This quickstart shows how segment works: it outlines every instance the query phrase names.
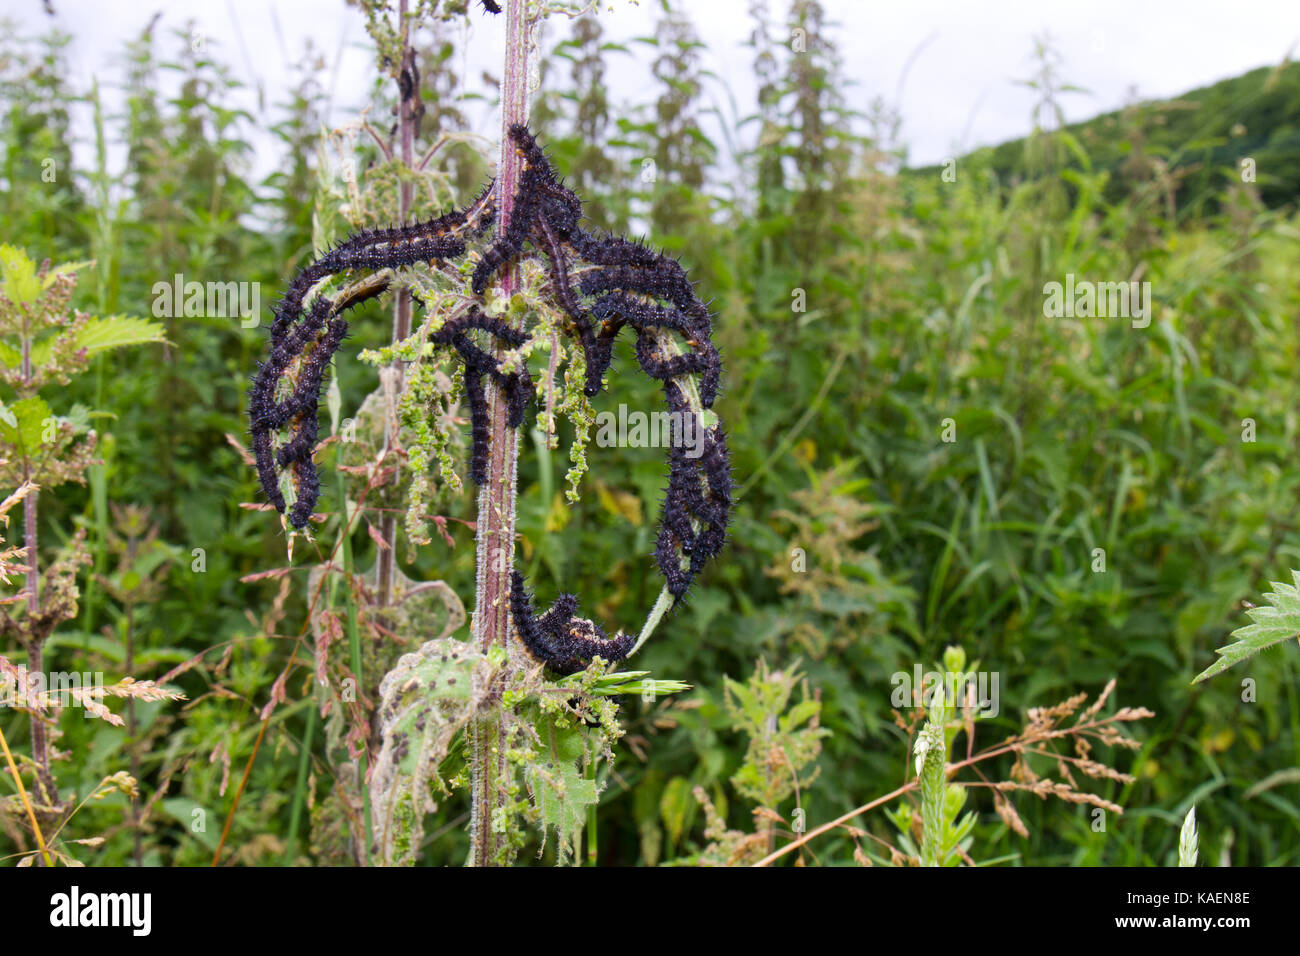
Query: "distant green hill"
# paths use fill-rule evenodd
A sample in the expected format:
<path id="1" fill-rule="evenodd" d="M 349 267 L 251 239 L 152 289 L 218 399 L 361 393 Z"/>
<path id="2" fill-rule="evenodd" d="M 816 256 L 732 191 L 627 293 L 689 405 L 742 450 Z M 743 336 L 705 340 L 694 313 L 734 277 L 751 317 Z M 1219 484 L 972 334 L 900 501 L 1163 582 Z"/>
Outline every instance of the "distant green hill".
<path id="1" fill-rule="evenodd" d="M 1083 146 L 1095 168 L 1110 171 L 1109 199 L 1118 199 L 1126 189 L 1122 168 L 1137 141 L 1146 153 L 1165 161 L 1181 179 L 1178 194 L 1179 209 L 1212 207 L 1228 177 L 1239 177 L 1243 157 L 1255 160 L 1256 185 L 1262 199 L 1270 208 L 1295 203 L 1300 197 L 1300 62 L 1260 69 L 1187 93 L 1173 100 L 1149 101 L 1066 127 Z M 1026 138 L 975 151 L 965 158 L 994 170 L 1004 184 L 1026 179 Z M 911 169 L 914 174 L 938 174 L 940 166 Z"/>

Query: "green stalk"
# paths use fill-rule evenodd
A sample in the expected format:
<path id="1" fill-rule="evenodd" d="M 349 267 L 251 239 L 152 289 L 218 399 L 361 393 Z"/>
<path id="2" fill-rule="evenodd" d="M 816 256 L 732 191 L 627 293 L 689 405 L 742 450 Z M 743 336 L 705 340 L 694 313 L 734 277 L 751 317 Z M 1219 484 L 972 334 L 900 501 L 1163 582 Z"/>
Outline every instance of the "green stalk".
<path id="1" fill-rule="evenodd" d="M 354 569 L 351 539 L 351 516 L 348 511 L 345 476 L 341 470 L 337 470 L 340 500 L 343 504 L 342 548 L 345 579 L 349 584 L 344 590 L 344 599 L 347 611 L 346 623 L 350 652 L 351 668 L 357 684 L 357 693 L 361 695 L 364 685 L 362 667 L 361 641 L 358 623 L 357 610 L 350 583 L 353 579 Z M 362 848 L 362 864 L 368 866 L 370 862 L 371 824 L 371 801 L 366 781 L 368 774 L 368 750 L 361 753 L 359 784 L 363 799 L 364 813 L 364 840 Z"/>
<path id="2" fill-rule="evenodd" d="M 93 82 L 92 93 L 96 164 L 92 178 L 96 200 L 95 226 L 92 236 L 97 271 L 96 296 L 98 315 L 109 313 L 117 297 L 110 296 L 115 248 L 113 220 L 110 211 L 111 192 L 102 104 L 96 77 Z M 89 654 L 89 638 L 95 631 L 94 625 L 99 596 L 96 582 L 105 572 L 107 561 L 107 505 L 105 465 L 97 464 L 89 467 L 88 472 L 94 516 L 94 574 L 88 576 L 85 583 L 84 620 L 82 647 L 84 653 Z M 95 359 L 96 381 L 94 409 L 103 406 L 106 356 Z"/>
<path id="3" fill-rule="evenodd" d="M 1198 839 L 1195 815 L 1195 805 L 1189 809 L 1180 832 L 1179 851 L 1179 867 L 1196 867 L 1198 855 Z"/>
<path id="4" fill-rule="evenodd" d="M 305 804 L 311 752 L 318 718 L 318 706 L 314 699 L 309 709 L 307 726 L 301 747 L 294 792 L 291 804 L 291 812 L 288 837 L 282 864 L 286 866 L 292 866 L 296 851 L 297 838 L 303 808 Z"/>
<path id="5" fill-rule="evenodd" d="M 589 805 L 587 811 L 586 829 L 587 833 L 587 865 L 592 866 L 598 866 L 597 801 Z M 594 758 L 588 762 L 585 775 L 588 780 L 595 781 L 596 775 L 596 762 Z"/>
<path id="6" fill-rule="evenodd" d="M 375 570 L 375 605 L 382 607 L 389 604 L 392 594 L 397 542 L 396 516 L 388 511 L 380 515 L 380 537 L 386 546 L 378 548 Z M 417 83 L 411 87 L 399 102 L 397 109 L 397 146 L 401 164 L 409 171 L 415 168 L 415 139 L 420 95 Z M 394 294 L 392 344 L 396 345 L 410 336 L 412 321 L 412 299 L 409 289 L 401 285 Z M 408 0 L 399 0 L 398 16 L 403 62 L 398 69 L 406 70 L 408 58 L 413 64 L 415 55 L 409 40 L 411 24 L 408 11 Z M 402 177 L 398 189 L 398 221 L 404 224 L 408 220 L 415 197 L 414 182 L 408 177 Z M 404 363 L 396 357 L 390 367 L 398 378 L 394 394 L 400 394 Z M 389 434 L 390 416 L 385 416 L 385 454 L 391 446 L 396 436 Z"/>
<path id="7" fill-rule="evenodd" d="M 945 703 L 942 689 L 937 689 L 930 707 L 929 718 L 917 740 L 915 748 L 922 806 L 922 833 L 921 864 L 924 868 L 941 866 L 945 827 L 943 810 L 946 775 L 946 745 L 944 731 Z"/>

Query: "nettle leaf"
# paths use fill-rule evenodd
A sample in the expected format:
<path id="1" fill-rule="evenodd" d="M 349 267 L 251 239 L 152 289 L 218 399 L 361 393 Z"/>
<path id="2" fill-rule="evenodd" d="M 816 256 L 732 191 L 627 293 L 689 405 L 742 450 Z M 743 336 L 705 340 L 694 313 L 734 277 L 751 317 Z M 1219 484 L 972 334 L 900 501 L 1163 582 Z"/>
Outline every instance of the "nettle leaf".
<path id="1" fill-rule="evenodd" d="M 111 349 L 135 345 L 164 342 L 164 326 L 160 323 L 133 316 L 115 315 L 91 319 L 82 328 L 78 336 L 78 346 L 85 349 L 91 354 Z"/>
<path id="2" fill-rule="evenodd" d="M 1194 679 L 1193 685 L 1223 672 L 1230 667 L 1251 657 L 1270 646 L 1300 635 L 1300 572 L 1292 570 L 1294 584 L 1271 583 L 1273 591 L 1263 596 L 1269 605 L 1250 608 L 1246 612 L 1253 622 L 1232 632 L 1231 636 L 1238 639 L 1235 643 L 1216 649 L 1219 659 Z"/>
<path id="3" fill-rule="evenodd" d="M 474 668 L 485 658 L 472 644 L 442 638 L 424 643 L 418 651 L 403 656 L 380 684 L 379 722 L 382 743 L 370 782 L 373 834 L 378 860 L 385 865 L 411 865 L 416 861 L 423 836 L 423 817 L 437 808 L 433 791 L 446 792 L 438 770 L 456 734 L 468 720 Z"/>
<path id="4" fill-rule="evenodd" d="M 164 325 L 134 316 L 115 315 L 98 318 L 92 318 L 85 322 L 77 332 L 75 344 L 77 349 L 84 349 L 89 356 L 112 349 L 144 344 L 165 342 Z M 32 350 L 33 363 L 38 366 L 46 364 L 50 360 L 56 336 L 50 336 L 34 344 Z"/>
<path id="5" fill-rule="evenodd" d="M 0 440 L 15 449 L 19 457 L 35 457 L 39 452 L 46 423 L 54 416 L 47 403 L 37 395 L 20 400 L 9 407 L 10 420 L 0 416 Z"/>
<path id="6" fill-rule="evenodd" d="M 137 345 L 166 342 L 162 324 L 136 317 L 116 315 L 99 318 L 88 318 L 75 332 L 73 350 L 84 350 L 88 356 L 113 349 Z M 55 334 L 46 335 L 33 343 L 31 352 L 33 365 L 39 367 L 49 364 L 53 357 L 56 343 L 71 332 L 65 329 Z M 21 351 L 0 341 L 0 361 L 10 368 L 16 368 L 22 363 Z"/>
<path id="7" fill-rule="evenodd" d="M 3 280 L 4 294 L 14 304 L 35 302 L 42 290 L 41 281 L 37 278 L 35 263 L 21 250 L 8 245 L 0 245 L 0 276 Z"/>
<path id="8" fill-rule="evenodd" d="M 560 859 L 564 859 L 576 843 L 577 832 L 584 824 L 588 808 L 597 803 L 599 792 L 596 781 L 585 776 L 582 768 L 585 746 L 582 734 L 573 728 L 561 727 L 552 719 L 545 719 L 536 725 L 543 742 L 542 751 L 548 758 L 530 767 L 527 775 L 529 788 L 545 829 L 555 829 L 558 838 Z"/>

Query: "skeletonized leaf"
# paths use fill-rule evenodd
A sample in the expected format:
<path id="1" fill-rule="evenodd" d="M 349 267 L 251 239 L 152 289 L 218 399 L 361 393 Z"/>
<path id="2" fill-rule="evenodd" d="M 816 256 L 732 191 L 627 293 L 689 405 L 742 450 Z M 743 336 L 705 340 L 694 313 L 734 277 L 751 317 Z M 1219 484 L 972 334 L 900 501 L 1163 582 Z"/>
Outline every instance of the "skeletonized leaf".
<path id="1" fill-rule="evenodd" d="M 454 734 L 468 721 L 473 670 L 483 657 L 473 645 L 445 638 L 427 642 L 414 653 L 403 655 L 381 683 L 378 715 L 382 742 L 370 783 L 375 845 L 382 865 L 412 865 L 419 853 L 425 814 L 436 808 L 432 789 L 442 787 L 437 768 L 449 751 Z"/>

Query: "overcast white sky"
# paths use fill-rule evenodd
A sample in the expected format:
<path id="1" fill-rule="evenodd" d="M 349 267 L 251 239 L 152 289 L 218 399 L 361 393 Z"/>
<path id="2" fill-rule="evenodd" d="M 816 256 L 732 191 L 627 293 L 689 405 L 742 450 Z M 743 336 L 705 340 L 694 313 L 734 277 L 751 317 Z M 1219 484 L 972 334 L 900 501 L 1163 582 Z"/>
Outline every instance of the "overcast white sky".
<path id="1" fill-rule="evenodd" d="M 1258 67 L 1276 64 L 1300 49 L 1300 0 L 991 0 L 822 0 L 837 28 L 852 104 L 862 108 L 879 95 L 900 108 L 911 164 L 929 164 L 968 149 L 1017 137 L 1029 131 L 1034 94 L 1014 82 L 1031 74 L 1034 37 L 1048 30 L 1061 54 L 1063 77 L 1088 92 L 1067 96 L 1064 103 L 1071 122 L 1124 105 L 1134 89 L 1140 98 L 1165 97 Z M 338 0 L 176 0 L 152 3 L 135 0 L 53 0 L 57 23 L 74 34 L 73 56 L 81 79 L 114 80 L 125 40 L 138 34 L 156 10 L 163 11 L 161 53 L 176 49 L 168 31 L 193 19 L 216 51 L 252 89 L 262 87 L 270 104 L 285 98 L 291 80 L 286 64 L 299 58 L 307 36 L 338 65 L 339 88 L 330 121 L 350 120 L 372 75 L 361 15 Z M 753 106 L 752 54 L 744 45 L 750 29 L 746 0 L 680 0 L 708 47 L 707 66 L 727 81 L 741 114 Z M 462 44 L 461 76 L 478 77 L 483 70 L 499 73 L 502 25 L 485 15 L 476 17 Z M 658 0 L 606 0 L 601 15 L 610 40 L 651 33 Z M 653 82 L 645 56 L 616 59 L 609 77 L 615 103 L 644 101 Z M 37 30 L 50 22 L 39 0 L 0 0 L 0 11 Z M 769 0 L 770 8 L 783 23 L 787 0 Z M 494 134 L 492 118 L 483 112 L 480 132 Z M 717 90 L 714 99 L 730 114 L 725 94 Z M 252 91 L 246 105 L 257 109 Z"/>

